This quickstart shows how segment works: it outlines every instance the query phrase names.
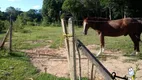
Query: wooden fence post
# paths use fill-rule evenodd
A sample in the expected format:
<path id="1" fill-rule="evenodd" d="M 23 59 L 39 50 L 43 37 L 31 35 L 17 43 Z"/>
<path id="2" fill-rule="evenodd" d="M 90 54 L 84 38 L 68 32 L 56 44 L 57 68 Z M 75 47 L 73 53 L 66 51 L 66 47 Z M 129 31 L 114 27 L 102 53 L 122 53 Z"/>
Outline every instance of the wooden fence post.
<path id="1" fill-rule="evenodd" d="M 69 41 L 69 45 L 70 59 L 70 76 L 71 80 L 77 80 L 76 73 L 76 62 L 75 49 L 75 45 L 74 32 L 73 19 L 74 18 L 69 18 L 68 25 L 68 31 L 69 35 L 68 33 Z"/>
<path id="2" fill-rule="evenodd" d="M 61 19 L 62 28 L 63 30 L 63 34 L 65 38 L 65 44 L 66 48 L 68 51 L 68 56 L 67 54 L 68 62 L 68 66 L 70 74 L 70 79 L 72 80 L 76 80 L 77 79 L 76 74 L 76 61 L 75 50 L 75 46 L 74 33 L 73 20 L 71 17 L 68 22 L 68 29 L 67 31 L 67 27 L 65 23 L 64 19 Z"/>
<path id="3" fill-rule="evenodd" d="M 12 19 L 10 14 L 10 25 L 9 32 L 10 30 L 9 34 L 10 32 L 9 43 L 9 51 L 11 54 L 12 48 L 12 27 L 13 23 L 12 25 Z"/>
<path id="4" fill-rule="evenodd" d="M 68 66 L 69 72 L 70 70 L 70 58 L 69 60 L 70 56 L 69 47 L 69 43 L 67 35 L 68 34 L 67 29 L 67 27 L 65 23 L 64 19 L 61 19 L 61 23 L 63 31 L 63 35 L 65 42 L 65 46 L 68 53 L 67 54 Z"/>
<path id="5" fill-rule="evenodd" d="M 69 42 L 67 36 L 68 32 L 67 31 L 67 25 L 66 27 L 64 19 L 61 19 L 61 23 L 63 31 L 63 35 L 65 39 L 65 46 L 68 52 L 67 58 L 69 63 L 69 54 L 70 56 L 69 51 Z"/>

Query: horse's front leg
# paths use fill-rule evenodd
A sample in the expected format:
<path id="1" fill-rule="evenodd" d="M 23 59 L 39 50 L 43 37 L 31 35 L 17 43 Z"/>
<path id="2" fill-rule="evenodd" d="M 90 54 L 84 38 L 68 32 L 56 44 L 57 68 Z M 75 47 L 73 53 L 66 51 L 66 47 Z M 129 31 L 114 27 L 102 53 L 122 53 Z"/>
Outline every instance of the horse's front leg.
<path id="1" fill-rule="evenodd" d="M 100 50 L 96 56 L 99 56 L 103 51 L 104 53 L 104 35 L 101 33 L 99 34 L 100 38 L 100 44 L 101 42 Z"/>

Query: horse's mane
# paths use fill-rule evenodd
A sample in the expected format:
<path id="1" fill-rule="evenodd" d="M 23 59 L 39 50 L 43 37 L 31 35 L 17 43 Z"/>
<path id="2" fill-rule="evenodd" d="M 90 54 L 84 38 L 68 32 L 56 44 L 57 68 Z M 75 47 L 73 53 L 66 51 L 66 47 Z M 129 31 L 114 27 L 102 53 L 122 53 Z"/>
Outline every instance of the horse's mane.
<path id="1" fill-rule="evenodd" d="M 91 22 L 96 21 L 109 21 L 111 19 L 99 17 L 88 17 L 83 20 L 85 21 L 93 21 Z"/>
<path id="2" fill-rule="evenodd" d="M 90 20 L 96 20 L 94 19 L 103 20 L 110 20 L 108 18 L 98 17 L 86 17 Z"/>

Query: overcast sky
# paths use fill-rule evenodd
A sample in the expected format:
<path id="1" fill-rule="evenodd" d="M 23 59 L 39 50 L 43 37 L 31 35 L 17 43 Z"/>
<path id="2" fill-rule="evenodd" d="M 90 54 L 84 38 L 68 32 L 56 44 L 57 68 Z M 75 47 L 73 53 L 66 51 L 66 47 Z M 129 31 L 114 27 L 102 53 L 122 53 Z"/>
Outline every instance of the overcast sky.
<path id="1" fill-rule="evenodd" d="M 30 9 L 41 9 L 42 7 L 43 0 L 0 0 L 0 11 L 5 11 L 6 9 L 6 8 L 11 6 L 15 8 L 20 8 L 22 12 L 23 11 L 28 11 Z"/>

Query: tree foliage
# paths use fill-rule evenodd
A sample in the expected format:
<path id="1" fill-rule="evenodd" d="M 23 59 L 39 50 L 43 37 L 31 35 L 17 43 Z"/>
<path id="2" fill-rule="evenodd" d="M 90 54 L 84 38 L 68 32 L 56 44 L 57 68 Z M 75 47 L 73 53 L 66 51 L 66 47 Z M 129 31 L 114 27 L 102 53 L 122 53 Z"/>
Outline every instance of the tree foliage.
<path id="1" fill-rule="evenodd" d="M 84 13 L 86 13 L 85 16 L 97 16 L 95 17 L 101 16 L 100 12 L 101 14 L 101 10 L 100 1 L 98 0 L 84 0 L 84 4 L 83 2 L 84 6 Z"/>
<path id="2" fill-rule="evenodd" d="M 0 33 L 3 29 L 4 31 L 4 25 L 3 21 L 0 20 Z"/>
<path id="3" fill-rule="evenodd" d="M 47 25 L 49 23 L 59 21 L 60 16 L 59 18 L 60 15 L 61 7 L 64 0 L 43 0 L 42 13 L 43 21 L 43 25 Z"/>
<path id="4" fill-rule="evenodd" d="M 19 8 L 15 9 L 16 8 L 9 6 L 11 7 L 6 8 L 7 20 L 9 20 L 11 14 L 13 20 L 15 21 L 17 17 L 20 13 L 22 13 L 22 11 L 20 11 L 20 9 Z"/>
<path id="5" fill-rule="evenodd" d="M 65 0 L 62 6 L 62 9 L 68 12 L 69 12 L 74 16 L 76 16 L 78 12 L 80 12 L 82 7 L 84 6 L 79 2 L 81 1 L 77 0 Z"/>

